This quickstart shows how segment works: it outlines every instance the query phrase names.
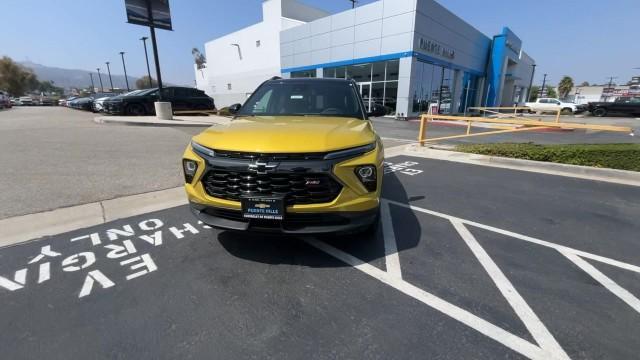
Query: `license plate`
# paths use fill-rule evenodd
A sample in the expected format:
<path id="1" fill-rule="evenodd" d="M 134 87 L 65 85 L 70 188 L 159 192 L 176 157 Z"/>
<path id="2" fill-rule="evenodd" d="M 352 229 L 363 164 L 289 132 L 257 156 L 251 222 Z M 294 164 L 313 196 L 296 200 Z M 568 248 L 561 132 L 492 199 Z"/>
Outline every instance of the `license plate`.
<path id="1" fill-rule="evenodd" d="M 241 199 L 243 218 L 253 219 L 276 220 L 283 220 L 284 214 L 285 212 L 284 199 L 280 198 L 249 197 L 248 197 Z"/>

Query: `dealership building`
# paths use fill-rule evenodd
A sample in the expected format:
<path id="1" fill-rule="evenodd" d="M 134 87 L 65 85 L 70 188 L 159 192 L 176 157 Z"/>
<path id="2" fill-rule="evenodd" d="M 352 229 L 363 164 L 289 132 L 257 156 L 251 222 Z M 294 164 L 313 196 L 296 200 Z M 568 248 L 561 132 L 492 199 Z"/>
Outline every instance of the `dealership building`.
<path id="1" fill-rule="evenodd" d="M 408 117 L 439 108 L 440 113 L 462 113 L 470 106 L 509 106 L 526 101 L 534 72 L 534 60 L 522 50 L 522 40 L 506 26 L 498 35 L 488 37 L 433 0 L 381 0 L 333 15 L 294 0 L 267 0 L 262 3 L 263 18 L 261 22 L 205 43 L 206 63 L 195 67 L 196 85 L 215 99 L 218 108 L 235 103 L 243 103 L 261 82 L 274 76 L 287 78 L 306 77 L 331 78 L 346 78 L 355 80 L 367 106 L 377 103 L 384 105 L 391 116 Z"/>

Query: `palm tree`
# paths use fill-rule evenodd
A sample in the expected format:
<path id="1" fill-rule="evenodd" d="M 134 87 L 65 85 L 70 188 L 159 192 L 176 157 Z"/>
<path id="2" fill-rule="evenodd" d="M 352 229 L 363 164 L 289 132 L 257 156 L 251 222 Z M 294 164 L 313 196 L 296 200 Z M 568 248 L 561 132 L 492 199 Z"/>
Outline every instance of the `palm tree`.
<path id="1" fill-rule="evenodd" d="M 561 80 L 558 85 L 558 91 L 561 99 L 562 98 L 566 98 L 570 92 L 574 85 L 573 79 L 569 76 L 564 76 Z"/>

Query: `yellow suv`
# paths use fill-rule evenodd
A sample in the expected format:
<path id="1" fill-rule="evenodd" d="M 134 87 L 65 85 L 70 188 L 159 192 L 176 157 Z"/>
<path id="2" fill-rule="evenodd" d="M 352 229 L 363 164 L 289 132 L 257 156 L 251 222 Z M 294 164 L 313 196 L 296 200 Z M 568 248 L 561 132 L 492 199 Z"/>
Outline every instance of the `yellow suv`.
<path id="1" fill-rule="evenodd" d="M 245 231 L 258 231 L 297 234 L 360 232 L 375 228 L 379 215 L 379 202 L 382 183 L 383 145 L 367 117 L 384 115 L 384 108 L 375 104 L 372 113 L 367 113 L 356 84 L 353 80 L 304 78 L 288 79 L 273 78 L 261 84 L 243 105 L 236 104 L 229 107 L 235 117 L 226 125 L 213 126 L 192 138 L 182 157 L 186 191 L 193 213 L 204 223 L 217 228 Z"/>

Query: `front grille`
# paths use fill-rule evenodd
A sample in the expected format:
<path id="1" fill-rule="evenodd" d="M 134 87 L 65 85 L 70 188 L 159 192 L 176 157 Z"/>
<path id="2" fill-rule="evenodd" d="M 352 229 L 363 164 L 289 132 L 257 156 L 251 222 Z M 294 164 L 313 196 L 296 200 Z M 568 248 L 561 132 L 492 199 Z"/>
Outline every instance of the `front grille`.
<path id="1" fill-rule="evenodd" d="M 216 157 L 221 158 L 241 159 L 248 160 L 255 160 L 259 159 L 263 161 L 289 161 L 312 160 L 322 160 L 327 153 L 283 153 L 279 154 L 273 153 L 261 153 L 245 152 L 221 150 L 214 149 Z"/>
<path id="2" fill-rule="evenodd" d="M 207 194 L 213 197 L 236 201 L 245 196 L 271 196 L 284 197 L 287 205 L 323 203 L 334 201 L 343 187 L 328 174 L 295 173 L 273 173 L 261 175 L 251 172 L 230 171 L 219 168 L 214 168 L 207 171 L 202 180 L 203 185 Z"/>

